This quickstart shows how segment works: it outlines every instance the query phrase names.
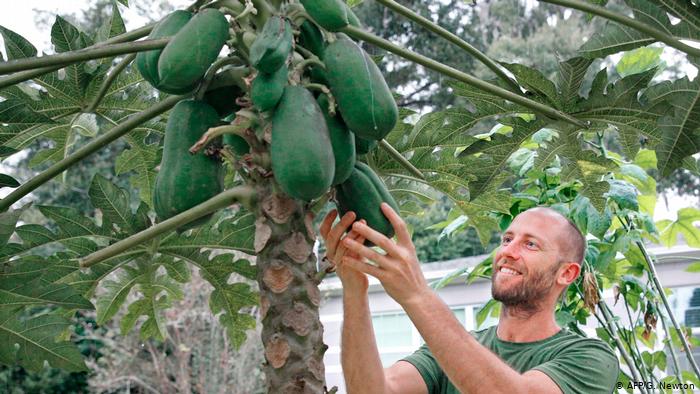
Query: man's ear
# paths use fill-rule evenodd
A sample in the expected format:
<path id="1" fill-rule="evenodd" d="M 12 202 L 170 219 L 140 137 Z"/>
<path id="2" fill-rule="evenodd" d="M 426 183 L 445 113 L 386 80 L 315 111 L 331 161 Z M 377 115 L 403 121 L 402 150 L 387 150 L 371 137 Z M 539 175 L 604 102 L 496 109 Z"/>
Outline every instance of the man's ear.
<path id="1" fill-rule="evenodd" d="M 577 263 L 573 262 L 565 262 L 563 268 L 557 278 L 557 283 L 566 286 L 574 282 L 579 275 L 581 271 L 581 265 Z"/>

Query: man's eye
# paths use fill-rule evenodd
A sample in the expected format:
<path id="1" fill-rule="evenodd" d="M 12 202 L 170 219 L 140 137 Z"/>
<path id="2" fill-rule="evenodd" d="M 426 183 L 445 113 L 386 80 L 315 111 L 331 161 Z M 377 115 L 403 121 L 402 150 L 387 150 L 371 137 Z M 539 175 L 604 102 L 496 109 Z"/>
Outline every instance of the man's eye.
<path id="1" fill-rule="evenodd" d="M 537 246 L 538 245 L 534 242 L 532 241 L 528 241 L 527 240 L 526 245 L 531 248 L 536 248 Z"/>
<path id="2" fill-rule="evenodd" d="M 511 239 L 507 237 L 505 237 L 502 239 L 502 243 L 505 244 L 509 243 Z"/>

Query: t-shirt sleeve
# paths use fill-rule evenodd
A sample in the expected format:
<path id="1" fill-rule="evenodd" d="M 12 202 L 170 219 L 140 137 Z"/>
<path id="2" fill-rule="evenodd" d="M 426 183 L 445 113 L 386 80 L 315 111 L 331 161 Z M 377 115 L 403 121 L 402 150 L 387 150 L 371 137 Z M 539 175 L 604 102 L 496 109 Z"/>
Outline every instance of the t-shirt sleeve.
<path id="1" fill-rule="evenodd" d="M 440 388 L 440 383 L 441 379 L 440 377 L 443 373 L 436 360 L 428 348 L 426 344 L 423 344 L 420 348 L 410 355 L 400 360 L 408 362 L 416 367 L 427 385 L 428 393 L 438 393 Z"/>
<path id="2" fill-rule="evenodd" d="M 619 374 L 619 365 L 618 358 L 606 344 L 598 340 L 590 339 L 577 342 L 551 360 L 534 368 L 548 375 L 560 388 L 564 394 L 575 394 L 613 393 Z"/>

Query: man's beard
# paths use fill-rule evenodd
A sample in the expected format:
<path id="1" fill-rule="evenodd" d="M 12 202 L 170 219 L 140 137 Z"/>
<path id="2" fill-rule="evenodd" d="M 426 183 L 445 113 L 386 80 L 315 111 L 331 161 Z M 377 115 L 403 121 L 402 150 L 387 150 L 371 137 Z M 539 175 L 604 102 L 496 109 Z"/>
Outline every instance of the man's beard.
<path id="1" fill-rule="evenodd" d="M 495 269 L 492 275 L 492 296 L 496 301 L 500 301 L 507 309 L 509 313 L 514 313 L 520 315 L 529 316 L 539 311 L 542 302 L 550 291 L 555 281 L 555 274 L 559 268 L 557 264 L 552 269 L 545 271 L 530 271 L 528 280 L 521 280 L 520 282 L 505 289 L 498 288 L 495 278 L 498 273 Z M 501 266 L 498 263 L 496 267 Z"/>

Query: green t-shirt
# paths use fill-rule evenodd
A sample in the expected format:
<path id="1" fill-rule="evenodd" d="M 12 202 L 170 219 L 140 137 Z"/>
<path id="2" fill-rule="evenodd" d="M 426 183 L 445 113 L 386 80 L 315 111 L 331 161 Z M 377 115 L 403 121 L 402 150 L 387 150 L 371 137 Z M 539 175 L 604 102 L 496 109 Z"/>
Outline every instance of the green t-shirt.
<path id="1" fill-rule="evenodd" d="M 616 355 L 605 343 L 595 338 L 587 338 L 563 329 L 553 336 L 540 341 L 521 343 L 502 341 L 497 336 L 495 326 L 472 333 L 479 342 L 497 355 L 512 368 L 520 373 L 530 370 L 538 370 L 549 376 L 560 388 L 564 394 L 577 393 L 588 394 L 613 392 L 619 373 L 619 364 Z M 416 367 L 424 379 L 430 394 L 455 394 L 459 393 L 440 367 L 427 345 L 423 345 L 417 351 L 403 359 Z"/>

